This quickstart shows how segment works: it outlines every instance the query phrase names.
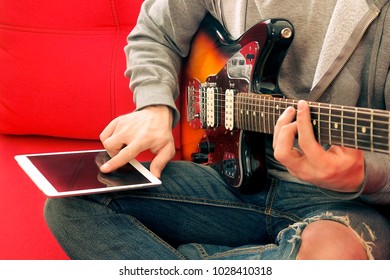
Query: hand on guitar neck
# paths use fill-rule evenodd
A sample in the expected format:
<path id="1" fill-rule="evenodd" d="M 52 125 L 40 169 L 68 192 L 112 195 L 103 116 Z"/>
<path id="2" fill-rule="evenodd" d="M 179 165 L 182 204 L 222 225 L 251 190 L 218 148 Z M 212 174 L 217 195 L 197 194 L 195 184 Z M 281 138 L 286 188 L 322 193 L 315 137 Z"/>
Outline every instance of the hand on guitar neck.
<path id="1" fill-rule="evenodd" d="M 332 145 L 329 149 L 325 150 L 317 141 L 315 137 L 308 104 L 304 101 L 299 101 L 297 111 L 292 107 L 288 107 L 280 117 L 275 126 L 273 142 L 274 154 L 275 158 L 288 169 L 293 176 L 317 186 L 341 192 L 356 192 L 363 181 L 364 177 L 364 155 L 362 150 Z M 296 139 L 298 139 L 298 149 L 294 144 Z"/>

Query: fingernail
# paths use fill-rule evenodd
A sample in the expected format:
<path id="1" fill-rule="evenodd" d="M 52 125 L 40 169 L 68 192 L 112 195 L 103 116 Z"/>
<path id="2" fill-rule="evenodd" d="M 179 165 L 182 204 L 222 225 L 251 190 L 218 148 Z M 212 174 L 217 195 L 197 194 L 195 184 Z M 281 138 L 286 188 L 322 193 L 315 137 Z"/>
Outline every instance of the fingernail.
<path id="1" fill-rule="evenodd" d="M 287 109 L 285 111 L 286 114 L 289 114 L 294 112 L 296 110 L 291 106 L 287 107 Z"/>
<path id="2" fill-rule="evenodd" d="M 107 163 L 103 164 L 100 168 L 101 172 L 106 173 L 108 173 L 110 171 L 110 167 L 112 167 Z"/>
<path id="3" fill-rule="evenodd" d="M 305 102 L 302 100 L 301 99 L 298 103 L 298 107 L 297 105 L 298 110 L 300 110 L 304 109 L 305 105 Z"/>

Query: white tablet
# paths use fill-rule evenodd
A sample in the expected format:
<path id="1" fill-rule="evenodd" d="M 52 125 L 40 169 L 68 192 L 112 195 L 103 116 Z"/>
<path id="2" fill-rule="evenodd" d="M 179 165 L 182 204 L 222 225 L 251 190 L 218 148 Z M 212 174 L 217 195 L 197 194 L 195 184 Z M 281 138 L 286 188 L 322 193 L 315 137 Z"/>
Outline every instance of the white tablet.
<path id="1" fill-rule="evenodd" d="M 160 185 L 161 181 L 151 174 L 149 170 L 136 160 L 132 160 L 126 165 L 112 173 L 104 173 L 100 172 L 99 167 L 110 158 L 104 150 L 89 150 L 87 151 L 81 151 L 50 153 L 18 155 L 14 157 L 21 167 L 32 180 L 43 192 L 47 197 L 56 197 L 75 196 L 100 193 L 105 192 L 114 192 L 119 191 L 154 187 Z"/>

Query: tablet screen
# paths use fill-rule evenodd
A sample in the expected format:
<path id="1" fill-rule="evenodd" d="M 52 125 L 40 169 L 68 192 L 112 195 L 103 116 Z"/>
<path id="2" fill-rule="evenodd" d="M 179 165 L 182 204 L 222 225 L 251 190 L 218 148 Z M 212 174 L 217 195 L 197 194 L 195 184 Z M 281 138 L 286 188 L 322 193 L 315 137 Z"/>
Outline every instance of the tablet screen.
<path id="1" fill-rule="evenodd" d="M 125 189 L 141 187 L 146 187 L 156 185 L 156 178 L 150 177 L 151 173 L 137 161 L 129 163 L 115 171 L 110 173 L 102 173 L 98 168 L 110 158 L 105 151 L 82 151 L 80 152 L 54 153 L 44 154 L 24 155 L 15 157 L 24 170 L 42 190 L 49 196 L 57 196 L 52 192 L 57 192 L 58 196 L 71 195 L 113 191 L 118 187 Z M 49 184 L 54 190 L 47 192 Z M 41 182 L 43 177 L 45 182 Z"/>

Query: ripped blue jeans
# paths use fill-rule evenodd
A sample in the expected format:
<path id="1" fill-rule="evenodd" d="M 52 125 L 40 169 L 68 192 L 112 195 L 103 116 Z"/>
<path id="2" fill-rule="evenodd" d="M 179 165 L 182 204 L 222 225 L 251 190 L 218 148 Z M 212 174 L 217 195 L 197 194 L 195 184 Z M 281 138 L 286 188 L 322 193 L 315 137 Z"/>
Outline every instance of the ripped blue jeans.
<path id="1" fill-rule="evenodd" d="M 325 219 L 340 222 L 351 228 L 361 239 L 370 257 L 381 259 L 390 259 L 390 222 L 374 210 L 357 199 L 348 201 L 340 200 L 327 196 L 317 188 L 273 179 L 264 184 L 262 191 L 256 194 L 242 194 L 237 190 L 226 185 L 218 174 L 212 168 L 191 163 L 178 161 L 169 163 L 162 176 L 163 185 L 156 188 L 79 197 L 48 199 L 45 206 L 45 218 L 55 237 L 70 257 L 74 259 L 191 259 L 296 259 L 301 242 L 300 234 L 308 224 L 316 220 Z"/>

